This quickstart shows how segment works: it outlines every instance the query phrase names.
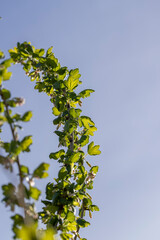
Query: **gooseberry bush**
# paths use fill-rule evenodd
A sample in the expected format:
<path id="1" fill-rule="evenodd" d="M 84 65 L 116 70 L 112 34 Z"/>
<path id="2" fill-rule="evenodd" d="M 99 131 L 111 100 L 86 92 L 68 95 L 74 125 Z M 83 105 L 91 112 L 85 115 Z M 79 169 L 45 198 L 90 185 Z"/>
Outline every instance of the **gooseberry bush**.
<path id="1" fill-rule="evenodd" d="M 15 173 L 18 180 L 18 184 L 12 182 L 2 185 L 3 198 L 2 201 L 13 213 L 12 222 L 13 239 L 32 240 L 50 240 L 57 239 L 68 240 L 85 239 L 80 237 L 80 229 L 86 227 L 91 224 L 85 220 L 87 212 L 92 219 L 92 211 L 99 211 L 98 206 L 94 205 L 89 191 L 93 188 L 93 182 L 98 170 L 98 166 L 92 166 L 92 163 L 87 160 L 88 155 L 94 156 L 100 154 L 99 145 L 95 145 L 93 141 L 90 142 L 90 138 L 97 129 L 91 118 L 82 114 L 82 99 L 89 97 L 94 90 L 90 89 L 86 89 L 78 93 L 77 88 L 81 83 L 79 69 L 74 69 L 70 70 L 66 67 L 62 67 L 52 51 L 52 47 L 46 51 L 43 49 L 37 49 L 28 42 L 21 43 L 23 44 L 18 43 L 14 49 L 9 50 L 10 58 L 5 60 L 3 52 L 0 52 L 1 63 L 0 64 L 0 132 L 4 131 L 2 126 L 6 125 L 10 130 L 12 138 L 6 142 L 0 139 L 0 163 L 7 171 Z M 46 93 L 52 104 L 53 123 L 55 126 L 55 133 L 59 140 L 58 151 L 49 153 L 49 158 L 56 161 L 60 164 L 60 168 L 56 178 L 46 184 L 45 197 L 42 201 L 43 205 L 41 212 L 36 212 L 35 205 L 39 198 L 43 189 L 39 189 L 33 185 L 34 179 L 42 179 L 48 177 L 49 164 L 42 161 L 32 173 L 28 165 L 22 165 L 20 159 L 24 151 L 30 153 L 30 147 L 32 143 L 32 136 L 26 136 L 21 139 L 18 134 L 25 122 L 29 122 L 32 117 L 32 112 L 28 111 L 23 114 L 16 113 L 15 108 L 24 104 L 24 98 L 12 97 L 10 91 L 4 87 L 5 81 L 10 79 L 12 74 L 8 69 L 13 64 L 21 64 L 25 73 L 35 84 L 34 88 L 40 92 Z M 20 215 L 18 209 L 24 210 Z"/>

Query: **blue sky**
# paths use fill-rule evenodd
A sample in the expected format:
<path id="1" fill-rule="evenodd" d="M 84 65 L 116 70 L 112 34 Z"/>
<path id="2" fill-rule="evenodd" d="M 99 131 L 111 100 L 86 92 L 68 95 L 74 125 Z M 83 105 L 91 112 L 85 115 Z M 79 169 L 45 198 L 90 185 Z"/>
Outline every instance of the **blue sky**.
<path id="1" fill-rule="evenodd" d="M 1 0 L 1 14 L 0 28 L 1 32 L 0 47 L 7 55 L 7 50 L 14 47 L 17 42 L 29 41 L 37 48 L 42 47 L 46 49 L 54 45 L 54 52 L 63 66 L 65 65 L 71 68 L 79 67 L 82 77 L 83 84 L 81 88 L 92 88 L 96 91 L 92 96 L 84 101 L 83 108 L 84 113 L 92 118 L 96 124 L 98 130 L 93 139 L 96 144 L 101 144 L 102 155 L 92 161 L 100 166 L 99 174 L 97 175 L 92 193 L 94 201 L 100 208 L 100 212 L 96 212 L 93 216 L 90 227 L 82 231 L 82 235 L 86 236 L 88 240 L 94 240 L 98 238 L 106 240 L 152 240 L 159 240 L 160 234 L 160 109 L 160 2 L 155 0 L 133 0 L 98 0 L 83 0 L 79 1 L 71 0 L 23 1 L 17 0 L 13 1 Z M 33 110 L 34 116 L 32 122 L 27 124 L 22 134 L 26 135 L 33 134 L 34 143 L 32 147 L 32 153 L 22 157 L 23 163 L 28 162 L 33 168 L 38 165 L 40 161 L 48 161 L 49 152 L 57 150 L 57 138 L 53 135 L 54 128 L 52 124 L 51 106 L 46 96 L 37 93 L 33 88 L 34 84 L 25 77 L 20 67 L 16 65 L 13 69 L 13 76 L 11 81 L 5 85 L 12 90 L 14 96 L 25 96 L 26 104 L 22 110 Z M 1 204 L 0 231 L 4 239 L 11 239 L 9 211 Z M 52 162 L 50 172 L 52 178 L 56 175 L 59 166 Z M 1 168 L 0 183 L 7 183 L 8 179 Z M 45 188 L 45 181 L 40 183 Z"/>

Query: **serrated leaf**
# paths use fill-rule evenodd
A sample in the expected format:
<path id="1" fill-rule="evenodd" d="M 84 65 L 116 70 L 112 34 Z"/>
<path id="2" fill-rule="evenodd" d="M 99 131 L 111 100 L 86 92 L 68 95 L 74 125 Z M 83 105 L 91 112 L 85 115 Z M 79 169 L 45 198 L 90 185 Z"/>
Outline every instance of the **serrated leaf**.
<path id="1" fill-rule="evenodd" d="M 69 73 L 69 76 L 67 80 L 64 81 L 64 83 L 69 90 L 72 91 L 75 87 L 76 89 L 76 86 L 80 83 L 81 83 L 79 80 L 79 79 L 81 75 L 79 73 L 79 69 L 73 69 L 75 70 L 71 70 Z"/>
<path id="2" fill-rule="evenodd" d="M 91 155 L 99 155 L 101 152 L 99 149 L 100 146 L 99 145 L 95 145 L 94 147 L 94 142 L 92 141 L 88 146 L 88 154 Z"/>

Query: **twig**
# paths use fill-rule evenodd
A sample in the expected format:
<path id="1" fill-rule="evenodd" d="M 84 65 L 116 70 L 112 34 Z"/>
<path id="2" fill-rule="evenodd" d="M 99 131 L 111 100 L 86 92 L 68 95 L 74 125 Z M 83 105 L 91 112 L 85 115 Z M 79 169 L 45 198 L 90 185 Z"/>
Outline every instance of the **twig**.
<path id="1" fill-rule="evenodd" d="M 20 183 L 20 191 L 21 195 L 20 195 L 19 200 L 20 206 L 24 209 L 24 213 L 25 219 L 27 215 L 26 210 L 25 200 L 23 199 L 25 199 L 24 192 L 23 177 L 21 170 L 21 168 L 19 156 L 17 156 L 16 159 L 17 166 L 18 168 Z M 9 111 L 8 107 L 8 104 L 7 104 L 5 99 L 4 98 L 0 87 L 0 94 L 5 106 L 6 110 L 6 114 L 9 119 L 10 117 Z M 12 127 L 12 123 L 8 121 L 8 125 L 9 124 L 12 135 L 14 141 L 17 141 L 17 137 L 13 126 Z"/>

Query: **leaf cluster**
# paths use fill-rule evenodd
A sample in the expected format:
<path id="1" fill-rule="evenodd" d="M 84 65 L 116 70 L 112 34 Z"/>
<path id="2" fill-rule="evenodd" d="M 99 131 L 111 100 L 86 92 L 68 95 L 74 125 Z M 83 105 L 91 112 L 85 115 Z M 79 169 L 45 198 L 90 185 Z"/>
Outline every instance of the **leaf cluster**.
<path id="1" fill-rule="evenodd" d="M 24 208 L 25 217 L 15 214 L 12 218 L 14 222 L 13 227 L 14 234 L 25 240 L 24 236 L 26 232 L 34 235 L 33 239 L 41 240 L 49 239 L 50 230 L 44 233 L 44 238 L 37 238 L 37 225 L 25 225 L 29 218 L 36 224 L 39 218 L 46 225 L 46 229 L 50 229 L 54 228 L 55 232 L 59 234 L 62 240 L 76 240 L 77 238 L 82 239 L 79 234 L 80 228 L 85 228 L 91 224 L 84 219 L 87 212 L 92 219 L 92 212 L 100 210 L 97 206 L 93 204 L 91 196 L 88 191 L 92 189 L 94 180 L 98 170 L 98 166 L 93 166 L 87 159 L 87 155 L 95 156 L 100 154 L 99 145 L 95 145 L 93 141 L 90 142 L 90 137 L 92 137 L 97 129 L 92 119 L 88 116 L 82 115 L 82 99 L 88 97 L 95 91 L 89 88 L 77 93 L 77 88 L 82 82 L 80 78 L 79 68 L 68 70 L 68 67 L 62 67 L 52 51 L 52 47 L 46 51 L 43 49 L 37 49 L 28 42 L 21 43 L 23 44 L 18 43 L 14 49 L 9 50 L 11 58 L 2 62 L 0 70 L 1 83 L 0 94 L 1 98 L 0 105 L 0 126 L 2 127 L 4 123 L 8 123 L 12 133 L 13 139 L 9 142 L 5 142 L 1 141 L 1 145 L 7 155 L 0 157 L 0 162 L 8 169 L 8 164 L 6 160 L 8 159 L 11 171 L 13 163 L 17 163 L 19 169 L 20 183 L 18 187 L 10 183 L 3 186 L 4 202 L 11 207 L 13 211 L 15 205 Z M 56 160 L 60 165 L 58 175 L 53 182 L 49 182 L 46 186 L 46 195 L 43 201 L 44 206 L 41 212 L 36 215 L 34 208 L 34 204 L 30 199 L 38 200 L 41 193 L 41 191 L 32 185 L 35 178 L 44 178 L 48 176 L 47 171 L 50 165 L 46 163 L 41 163 L 31 174 L 28 167 L 20 164 L 19 155 L 23 152 L 29 152 L 32 141 L 31 136 L 27 136 L 20 140 L 18 138 L 17 129 L 21 129 L 20 123 L 30 121 L 32 114 L 31 110 L 21 115 L 17 114 L 12 114 L 12 108 L 23 105 L 24 101 L 20 98 L 11 98 L 11 93 L 2 86 L 2 82 L 11 77 L 7 69 L 12 62 L 21 64 L 26 74 L 30 77 L 31 81 L 35 81 L 35 89 L 39 91 L 47 94 L 52 104 L 53 124 L 56 128 L 55 133 L 59 139 L 58 152 L 51 152 L 49 156 L 50 160 Z M 28 188 L 23 182 L 27 178 Z M 0 56 L 3 57 L 3 52 Z"/>

